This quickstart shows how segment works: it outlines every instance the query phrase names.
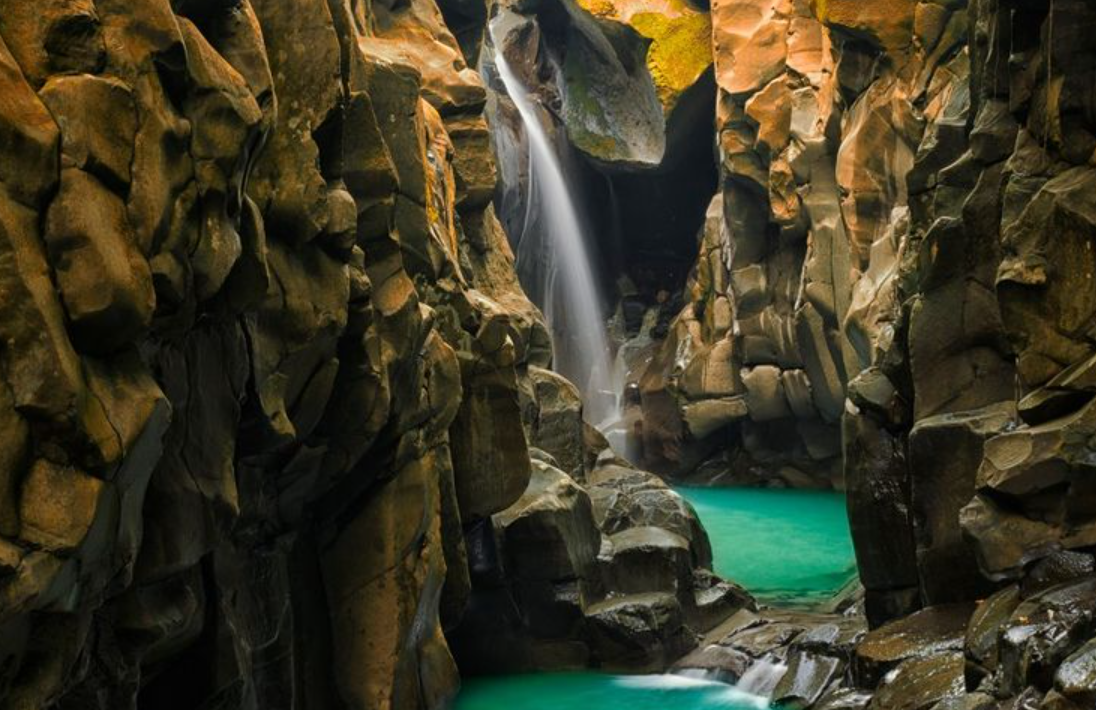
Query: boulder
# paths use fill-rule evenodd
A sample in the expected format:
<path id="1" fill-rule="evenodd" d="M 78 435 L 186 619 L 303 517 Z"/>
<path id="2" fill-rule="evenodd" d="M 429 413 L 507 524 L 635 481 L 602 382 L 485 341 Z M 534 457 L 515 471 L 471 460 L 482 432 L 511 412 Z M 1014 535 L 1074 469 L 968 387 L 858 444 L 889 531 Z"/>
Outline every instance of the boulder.
<path id="1" fill-rule="evenodd" d="M 965 694 L 962 654 L 957 652 L 922 658 L 912 658 L 902 662 L 888 676 L 876 691 L 868 707 L 889 710 L 929 710 L 948 698 L 957 698 Z"/>
<path id="2" fill-rule="evenodd" d="M 556 373 L 537 367 L 529 367 L 529 378 L 532 388 L 532 397 L 523 409 L 530 445 L 540 448 L 555 458 L 559 467 L 577 480 L 584 480 L 586 475 L 583 457 L 583 434 L 582 401 L 578 389 L 571 383 Z"/>
<path id="3" fill-rule="evenodd" d="M 1056 670 L 1092 636 L 1096 621 L 1096 578 L 1088 576 L 1081 579 L 1055 586 L 1022 601 L 1000 628 L 996 680 L 1001 691 L 1008 694 L 1018 694 L 1032 684 L 1046 689 L 1054 685 Z"/>
<path id="4" fill-rule="evenodd" d="M 968 662 L 975 664 L 984 672 L 991 672 L 995 670 L 998 662 L 998 646 L 1000 629 L 1011 616 L 1020 602 L 1019 589 L 1015 584 L 1004 588 L 979 603 L 968 625 L 964 647 Z"/>
<path id="5" fill-rule="evenodd" d="M 672 593 L 652 593 L 619 596 L 598 603 L 586 608 L 586 617 L 590 630 L 592 652 L 603 668 L 639 672 L 660 670 L 695 646 L 696 639 L 685 625 L 683 613 L 679 603 Z"/>
<path id="6" fill-rule="evenodd" d="M 909 661 L 928 661 L 929 665 L 909 677 L 915 678 L 927 671 L 933 674 L 954 664 L 953 653 L 962 650 L 968 623 L 975 608 L 970 604 L 953 604 L 926 608 L 899 620 L 893 621 L 869 632 L 856 649 L 855 672 L 858 681 L 866 687 L 872 687 L 902 663 Z M 962 657 L 959 653 L 958 674 L 962 678 Z M 942 660 L 948 663 L 944 666 L 936 666 Z"/>
<path id="7" fill-rule="evenodd" d="M 1096 641 L 1091 640 L 1073 653 L 1060 665 L 1055 673 L 1054 680 L 1055 689 L 1064 697 L 1082 707 L 1091 705 L 1096 702 Z"/>
<path id="8" fill-rule="evenodd" d="M 648 592 L 691 593 L 691 554 L 688 540 L 663 528 L 649 527 L 632 527 L 609 536 L 599 555 L 598 561 L 606 588 L 618 593 L 635 594 Z"/>
<path id="9" fill-rule="evenodd" d="M 772 699 L 781 707 L 813 707 L 843 670 L 844 664 L 841 660 L 833 657 L 802 652 L 792 653 L 788 663 L 787 671 L 774 688 Z"/>
<path id="10" fill-rule="evenodd" d="M 515 503 L 492 518 L 499 534 L 508 572 L 515 579 L 540 580 L 560 580 L 582 578 L 592 574 L 601 543 L 601 536 L 595 523 L 590 497 L 575 481 L 561 471 L 541 461 L 532 461 L 532 477 L 525 491 Z"/>

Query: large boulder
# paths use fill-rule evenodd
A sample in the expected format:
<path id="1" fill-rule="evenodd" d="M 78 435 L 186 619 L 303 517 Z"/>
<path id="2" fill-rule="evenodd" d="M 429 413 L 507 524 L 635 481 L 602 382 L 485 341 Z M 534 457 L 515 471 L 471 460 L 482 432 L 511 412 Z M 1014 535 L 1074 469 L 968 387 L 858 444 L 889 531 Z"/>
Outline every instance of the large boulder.
<path id="1" fill-rule="evenodd" d="M 696 639 L 686 625 L 680 604 L 673 594 L 648 592 L 611 598 L 589 607 L 586 611 L 594 654 L 604 668 L 638 672 L 651 671 L 665 667 L 670 661 L 691 649 L 696 644 Z"/>
<path id="2" fill-rule="evenodd" d="M 508 573 L 518 579 L 559 580 L 590 577 L 601 545 L 601 535 L 596 524 L 589 495 L 569 475 L 542 461 L 532 461 L 533 472 L 526 490 L 514 504 L 493 517 L 498 530 Z"/>

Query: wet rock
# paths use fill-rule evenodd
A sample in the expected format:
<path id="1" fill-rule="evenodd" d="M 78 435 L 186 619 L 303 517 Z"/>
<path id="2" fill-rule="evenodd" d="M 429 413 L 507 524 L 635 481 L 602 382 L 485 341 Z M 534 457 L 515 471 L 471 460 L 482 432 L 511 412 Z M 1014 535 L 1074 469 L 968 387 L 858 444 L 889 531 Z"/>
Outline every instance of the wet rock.
<path id="1" fill-rule="evenodd" d="M 639 527 L 656 528 L 680 537 L 688 543 L 691 563 L 694 567 L 709 568 L 711 564 L 711 547 L 708 536 L 695 512 L 686 500 L 671 489 L 660 479 L 652 474 L 614 464 L 597 466 L 590 475 L 587 488 L 594 506 L 595 519 L 603 533 L 612 536 L 619 532 Z"/>
<path id="2" fill-rule="evenodd" d="M 501 548 L 506 558 L 508 571 L 517 578 L 548 580 L 572 579 L 585 576 L 591 572 L 600 548 L 600 533 L 594 522 L 593 509 L 588 494 L 566 474 L 540 461 L 534 461 L 529 485 L 519 500 L 493 518 L 502 540 Z"/>
<path id="3" fill-rule="evenodd" d="M 998 645 L 1000 628 L 1011 616 L 1021 601 L 1018 587 L 1013 585 L 997 592 L 980 603 L 971 617 L 966 633 L 965 648 L 968 659 L 978 666 L 983 673 L 994 671 L 998 662 Z"/>
<path id="4" fill-rule="evenodd" d="M 740 610 L 755 608 L 757 604 L 745 589 L 733 582 L 723 580 L 704 568 L 694 569 L 692 581 L 693 599 L 692 604 L 686 605 L 690 626 L 699 632 L 705 633 Z"/>
<path id="5" fill-rule="evenodd" d="M 1096 582 L 1089 577 L 1053 587 L 1021 602 L 1001 628 L 998 656 L 998 686 L 1006 693 L 1017 694 L 1031 684 L 1050 689 L 1057 667 L 1084 643 L 1092 631 L 1096 609 L 1092 602 Z"/>
<path id="6" fill-rule="evenodd" d="M 815 707 L 819 710 L 862 710 L 868 707 L 872 696 L 870 693 L 853 689 L 838 689 L 828 693 L 822 697 Z"/>
<path id="7" fill-rule="evenodd" d="M 872 687 L 899 665 L 908 660 L 936 659 L 950 656 L 963 648 L 967 626 L 974 607 L 968 604 L 954 604 L 927 608 L 869 632 L 857 647 L 855 672 L 859 681 L 867 687 Z M 941 669 L 930 665 L 920 670 L 933 673 Z M 960 656 L 958 673 L 962 677 L 962 660 Z M 916 677 L 921 671 L 909 676 Z"/>
<path id="8" fill-rule="evenodd" d="M 820 699 L 831 683 L 843 670 L 843 664 L 839 659 L 805 653 L 792 654 L 788 664 L 788 669 L 774 689 L 772 699 L 782 707 L 801 708 L 812 707 Z"/>
<path id="9" fill-rule="evenodd" d="M 1096 642 L 1089 641 L 1066 659 L 1059 667 L 1054 676 L 1055 689 L 1064 697 L 1082 707 L 1096 702 Z"/>
<path id="10" fill-rule="evenodd" d="M 634 671 L 647 671 L 664 668 L 670 660 L 683 654 L 695 645 L 696 640 L 685 625 L 681 607 L 672 594 L 646 593 L 623 596 L 597 603 L 586 610 L 587 621 L 590 626 L 592 649 L 604 668 Z"/>
<path id="11" fill-rule="evenodd" d="M 1062 550 L 1055 552 L 1031 566 L 1024 578 L 1022 585 L 1023 596 L 1029 597 L 1047 588 L 1093 574 L 1096 570 L 1096 561 L 1091 554 Z"/>
<path id="12" fill-rule="evenodd" d="M 935 707 L 938 702 L 948 698 L 957 698 L 965 693 L 963 677 L 963 658 L 961 653 L 952 653 L 924 658 L 913 658 L 903 661 L 886 677 L 874 695 L 868 708 L 887 708 L 921 710 Z"/>
<path id="13" fill-rule="evenodd" d="M 689 544 L 685 538 L 658 527 L 632 527 L 610 536 L 598 557 L 606 587 L 626 594 L 646 592 L 669 592 L 676 595 L 680 590 L 691 588 L 690 568 L 691 564 Z"/>
<path id="14" fill-rule="evenodd" d="M 987 710 L 996 707 L 996 701 L 992 696 L 982 693 L 969 693 L 958 697 L 954 697 L 945 699 L 933 706 L 934 710 Z"/>

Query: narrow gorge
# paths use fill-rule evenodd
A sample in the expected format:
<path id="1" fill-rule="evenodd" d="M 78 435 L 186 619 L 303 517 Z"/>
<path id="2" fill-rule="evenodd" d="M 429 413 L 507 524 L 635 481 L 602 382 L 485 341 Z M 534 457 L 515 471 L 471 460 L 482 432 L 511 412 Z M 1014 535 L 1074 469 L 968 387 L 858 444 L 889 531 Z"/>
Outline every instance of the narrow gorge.
<path id="1" fill-rule="evenodd" d="M 1091 710 L 1096 707 L 1096 5 L 1090 0 L 0 0 L 0 710 Z"/>

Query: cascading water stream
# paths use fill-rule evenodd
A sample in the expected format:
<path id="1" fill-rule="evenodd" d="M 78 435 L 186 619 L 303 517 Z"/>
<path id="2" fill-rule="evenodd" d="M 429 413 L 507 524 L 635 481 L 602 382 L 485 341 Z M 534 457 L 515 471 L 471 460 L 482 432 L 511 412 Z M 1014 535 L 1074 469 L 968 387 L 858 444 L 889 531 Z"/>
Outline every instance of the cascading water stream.
<path id="1" fill-rule="evenodd" d="M 543 310 L 552 334 L 557 371 L 582 389 L 587 421 L 598 426 L 615 421 L 619 397 L 614 391 L 605 319 L 598 289 L 577 210 L 566 183 L 560 162 L 525 88 L 509 66 L 500 49 L 495 54 L 495 68 L 522 120 L 529 147 L 529 165 L 527 209 L 517 249 L 517 267 L 527 291 Z M 529 233 L 532 224 L 540 228 L 539 240 L 532 239 Z M 537 272 L 537 279 L 527 278 L 530 270 Z"/>

